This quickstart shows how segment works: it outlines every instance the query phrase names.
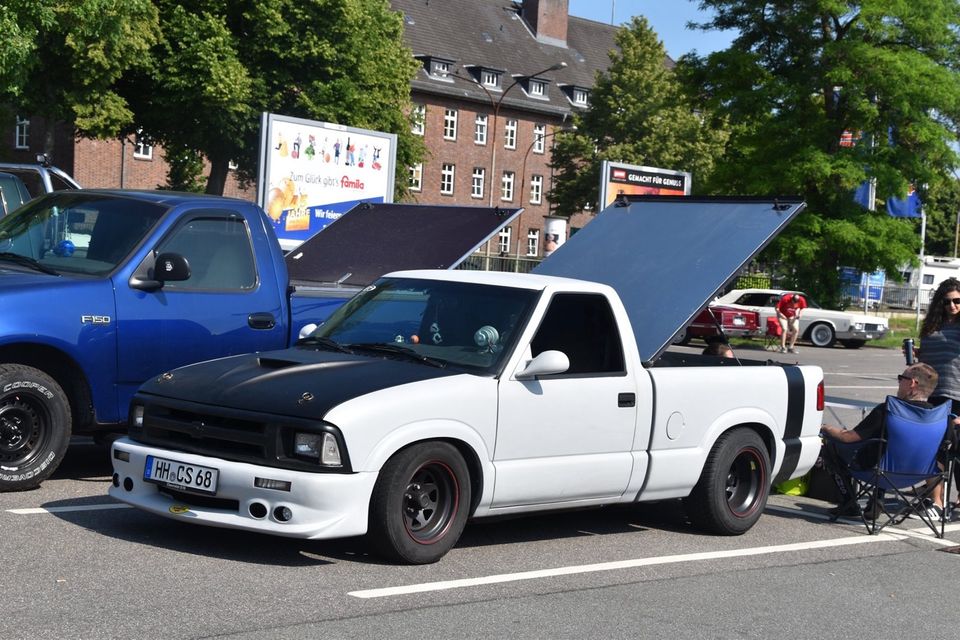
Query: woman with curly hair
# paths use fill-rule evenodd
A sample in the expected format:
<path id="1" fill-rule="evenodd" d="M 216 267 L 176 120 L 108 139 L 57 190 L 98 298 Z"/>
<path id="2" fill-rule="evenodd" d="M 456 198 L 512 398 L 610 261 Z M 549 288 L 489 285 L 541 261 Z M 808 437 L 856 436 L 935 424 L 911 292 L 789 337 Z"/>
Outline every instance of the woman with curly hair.
<path id="1" fill-rule="evenodd" d="M 918 357 L 920 361 L 932 366 L 939 376 L 938 384 L 928 400 L 931 404 L 938 405 L 949 400 L 952 404 L 952 413 L 960 416 L 960 279 L 948 278 L 939 285 L 931 300 L 920 331 L 921 342 Z M 954 478 L 960 483 L 960 466 L 954 466 Z M 953 504 L 953 516 L 957 518 L 959 504 Z M 939 496 L 935 495 L 934 500 L 942 504 Z"/>

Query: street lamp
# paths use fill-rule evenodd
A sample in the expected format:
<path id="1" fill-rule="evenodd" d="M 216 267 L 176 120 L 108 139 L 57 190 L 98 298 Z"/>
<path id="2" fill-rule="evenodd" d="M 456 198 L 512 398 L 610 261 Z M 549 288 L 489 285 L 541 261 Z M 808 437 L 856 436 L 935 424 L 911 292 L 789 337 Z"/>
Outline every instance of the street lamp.
<path id="1" fill-rule="evenodd" d="M 569 133 L 576 132 L 579 128 L 575 125 L 571 125 L 563 128 L 558 127 L 550 132 L 545 134 L 538 139 L 534 139 L 528 147 L 523 158 L 519 193 L 521 197 L 520 201 L 523 205 L 523 194 L 526 187 L 525 178 L 527 160 L 533 148 L 539 142 L 545 142 L 546 138 L 552 137 L 560 133 Z M 521 230 L 518 218 L 517 235 L 517 241 L 516 258 L 517 264 L 519 266 Z M 545 194 L 541 192 L 541 200 Z"/>
<path id="2" fill-rule="evenodd" d="M 478 80 L 471 75 L 464 76 L 455 72 L 450 75 L 475 83 L 485 94 L 491 103 L 493 114 L 493 121 L 490 134 L 491 148 L 491 170 L 488 206 L 494 207 L 494 184 L 496 169 L 496 152 L 498 143 L 496 138 L 497 124 L 500 109 L 504 99 L 513 88 L 523 80 L 536 77 L 548 72 L 560 70 L 567 66 L 567 62 L 558 62 L 543 70 L 527 75 L 517 76 L 511 84 L 504 89 L 499 98 L 495 98 L 487 88 Z"/>

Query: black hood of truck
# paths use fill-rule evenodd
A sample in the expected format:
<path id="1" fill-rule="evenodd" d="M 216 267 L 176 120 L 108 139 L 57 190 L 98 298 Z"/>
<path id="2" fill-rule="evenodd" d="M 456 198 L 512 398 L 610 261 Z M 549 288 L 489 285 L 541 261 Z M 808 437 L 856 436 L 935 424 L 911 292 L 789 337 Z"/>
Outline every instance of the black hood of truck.
<path id="1" fill-rule="evenodd" d="M 320 419 L 332 408 L 344 402 L 385 388 L 458 374 L 458 371 L 387 357 L 359 355 L 319 350 L 313 347 L 295 347 L 290 349 L 222 358 L 180 368 L 153 378 L 142 386 L 141 393 L 170 397 L 185 401 L 255 412 L 314 419 Z"/>

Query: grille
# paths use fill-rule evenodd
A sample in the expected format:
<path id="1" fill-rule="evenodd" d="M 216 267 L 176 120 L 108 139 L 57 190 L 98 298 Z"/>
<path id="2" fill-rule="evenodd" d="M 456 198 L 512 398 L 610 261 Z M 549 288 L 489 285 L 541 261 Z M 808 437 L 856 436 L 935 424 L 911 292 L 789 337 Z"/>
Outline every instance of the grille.
<path id="1" fill-rule="evenodd" d="M 342 438 L 336 430 L 318 420 L 279 416 L 225 408 L 166 398 L 152 398 L 143 404 L 143 427 L 130 427 L 129 436 L 132 440 L 148 445 L 233 461 L 293 470 L 324 473 L 352 473 Z M 343 464 L 338 467 L 322 467 L 313 459 L 300 458 L 293 455 L 294 434 L 299 431 L 306 432 L 324 431 L 336 434 L 340 447 Z"/>
<path id="2" fill-rule="evenodd" d="M 868 331 L 876 331 L 881 330 L 881 325 L 877 324 L 865 324 L 865 330 Z"/>
<path id="3" fill-rule="evenodd" d="M 270 458 L 276 459 L 276 431 L 266 423 L 227 416 L 150 404 L 144 414 L 144 425 L 137 439 L 145 443 L 228 459 L 262 462 Z"/>

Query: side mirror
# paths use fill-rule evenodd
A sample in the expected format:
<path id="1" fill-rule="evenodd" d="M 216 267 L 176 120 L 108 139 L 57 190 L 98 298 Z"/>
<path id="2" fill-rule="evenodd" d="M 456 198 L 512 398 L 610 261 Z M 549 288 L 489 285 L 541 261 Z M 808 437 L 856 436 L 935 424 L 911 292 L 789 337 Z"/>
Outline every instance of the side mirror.
<path id="1" fill-rule="evenodd" d="M 185 257 L 177 253 L 162 253 L 157 256 L 154 268 L 154 278 L 162 282 L 184 281 L 190 278 L 191 274 L 189 263 Z"/>
<path id="2" fill-rule="evenodd" d="M 567 355 L 560 351 L 554 350 L 549 350 L 541 353 L 528 363 L 526 367 L 515 375 L 517 379 L 533 379 L 539 376 L 551 375 L 563 373 L 569 369 L 569 359 Z"/>
<path id="3" fill-rule="evenodd" d="M 188 260 L 179 253 L 161 253 L 155 257 L 152 253 L 144 260 L 130 279 L 129 283 L 132 288 L 147 291 L 154 291 L 161 288 L 165 282 L 182 281 L 189 279 L 191 275 L 191 271 Z"/>

